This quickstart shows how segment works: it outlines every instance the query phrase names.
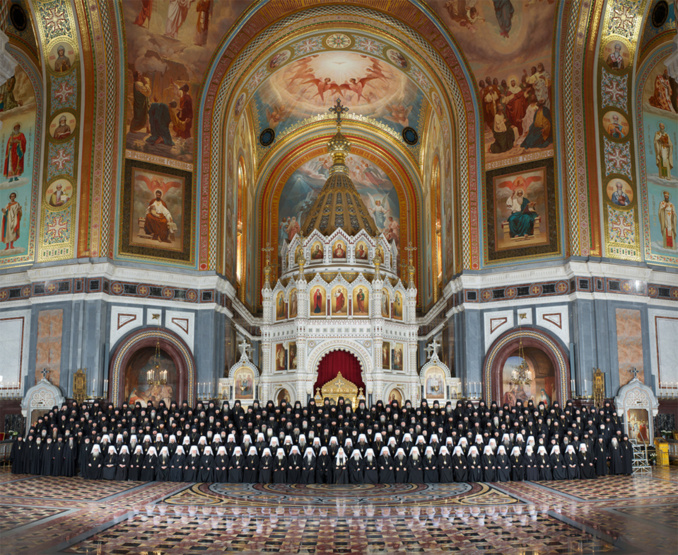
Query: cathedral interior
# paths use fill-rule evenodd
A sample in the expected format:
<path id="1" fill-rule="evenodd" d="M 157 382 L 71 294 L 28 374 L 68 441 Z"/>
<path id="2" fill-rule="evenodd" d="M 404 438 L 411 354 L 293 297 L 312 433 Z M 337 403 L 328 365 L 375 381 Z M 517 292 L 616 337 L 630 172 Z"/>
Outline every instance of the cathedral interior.
<path id="1" fill-rule="evenodd" d="M 0 435 L 10 441 L 65 400 L 149 406 L 161 403 L 301 403 L 408 403 L 536 403 L 597 407 L 611 399 L 630 440 L 648 445 L 678 427 L 678 172 L 674 147 L 678 140 L 678 1 L 661 0 L 5 0 L 0 7 L 0 208 Z M 608 476 L 596 492 L 578 482 L 551 485 L 411 484 L 371 490 L 245 489 L 196 485 L 79 482 L 74 495 L 68 478 L 17 477 L 0 471 L 0 504 L 10 516 L 0 528 L 8 537 L 0 552 L 145 552 L 189 552 L 210 534 L 229 539 L 218 550 L 281 552 L 526 552 L 672 552 L 678 526 L 678 475 L 667 466 L 644 477 Z"/>

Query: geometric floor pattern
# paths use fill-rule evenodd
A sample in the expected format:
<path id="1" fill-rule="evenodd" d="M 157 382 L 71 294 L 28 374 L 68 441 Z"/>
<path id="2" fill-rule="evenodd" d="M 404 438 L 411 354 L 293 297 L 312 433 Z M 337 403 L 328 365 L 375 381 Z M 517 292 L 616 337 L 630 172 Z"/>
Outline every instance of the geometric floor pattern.
<path id="1" fill-rule="evenodd" d="M 78 553 L 145 554 L 186 553 L 299 553 L 328 554 L 381 553 L 386 554 L 437 553 L 522 554 L 531 553 L 678 553 L 678 468 L 664 468 L 642 477 L 608 477 L 592 481 L 414 485 L 408 484 L 366 486 L 189 484 L 183 483 L 92 482 L 74 478 L 14 476 L 0 469 L 0 554 Z"/>

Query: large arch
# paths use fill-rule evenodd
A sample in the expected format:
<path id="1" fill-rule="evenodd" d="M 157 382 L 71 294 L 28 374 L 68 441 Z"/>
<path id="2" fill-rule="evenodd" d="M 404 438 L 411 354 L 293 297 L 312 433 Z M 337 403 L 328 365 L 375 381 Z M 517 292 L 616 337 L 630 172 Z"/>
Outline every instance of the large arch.
<path id="1" fill-rule="evenodd" d="M 563 404 L 569 398 L 570 388 L 570 370 L 568 353 L 558 340 L 551 336 L 551 334 L 540 328 L 526 326 L 508 331 L 495 340 L 486 354 L 483 366 L 483 396 L 487 403 L 500 400 L 502 389 L 502 373 L 505 364 L 509 357 L 515 353 L 522 341 L 523 348 L 534 348 L 543 353 L 553 366 L 555 373 L 555 382 L 554 399 Z"/>
<path id="2" fill-rule="evenodd" d="M 346 340 L 342 341 L 323 342 L 319 345 L 309 354 L 308 359 L 309 363 L 307 367 L 311 370 L 311 375 L 316 377 L 321 360 L 329 353 L 336 351 L 344 351 L 353 355 L 357 358 L 361 368 L 362 378 L 366 389 L 365 393 L 371 393 L 373 389 L 373 381 L 371 376 L 373 368 L 371 355 L 366 348 L 356 341 Z M 315 380 L 308 385 L 312 387 Z"/>
<path id="3" fill-rule="evenodd" d="M 266 16 L 254 9 L 244 16 L 237 32 L 228 37 L 209 71 L 201 102 L 201 153 L 226 152 L 225 145 L 234 132 L 226 128 L 226 115 L 232 112 L 244 85 L 246 72 L 257 68 L 259 60 L 270 57 L 274 48 L 280 48 L 281 40 L 302 28 L 311 16 L 315 26 L 323 17 L 338 25 L 337 18 L 348 25 L 368 18 L 384 37 L 385 28 L 402 43 L 410 42 L 421 48 L 425 55 L 426 68 L 444 90 L 442 96 L 446 117 L 446 135 L 457 139 L 457 143 L 452 150 L 454 177 L 452 181 L 461 194 L 454 213 L 465 212 L 458 242 L 467 246 L 458 255 L 465 260 L 459 266 L 479 268 L 479 231 L 472 222 L 477 222 L 477 166 L 480 154 L 474 131 L 477 127 L 477 100 L 472 92 L 474 88 L 462 58 L 449 36 L 441 28 L 440 23 L 428 9 L 403 2 L 388 6 L 388 13 L 364 7 L 365 2 L 356 2 L 352 5 L 318 6 L 297 11 L 292 4 L 274 1 L 266 4 Z M 202 229 L 209 229 L 207 236 L 200 236 L 200 269 L 207 269 L 214 266 L 223 249 L 207 238 L 220 236 L 218 218 L 209 218 L 209 211 L 226 209 L 218 205 L 221 187 L 230 183 L 230 160 L 225 163 L 216 155 L 197 168 L 201 191 L 201 202 L 209 203 L 209 210 L 201 209 Z M 422 10 L 421 19 L 413 17 L 412 10 Z M 221 128 L 221 133 L 212 132 Z"/>
<path id="4" fill-rule="evenodd" d="M 185 342 L 175 333 L 169 330 L 153 328 L 145 328 L 131 332 L 120 340 L 114 350 L 109 366 L 109 400 L 120 406 L 124 401 L 124 389 L 125 369 L 137 353 L 143 349 L 155 347 L 157 342 L 161 350 L 167 353 L 175 364 L 178 373 L 176 401 L 185 401 L 192 405 L 196 399 L 195 391 L 196 369 L 194 357 Z"/>

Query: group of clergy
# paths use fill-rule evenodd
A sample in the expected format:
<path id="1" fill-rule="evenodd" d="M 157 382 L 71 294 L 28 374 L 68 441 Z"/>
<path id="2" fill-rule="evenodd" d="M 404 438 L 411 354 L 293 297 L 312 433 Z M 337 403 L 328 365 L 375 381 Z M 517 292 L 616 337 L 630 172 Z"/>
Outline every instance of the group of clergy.
<path id="1" fill-rule="evenodd" d="M 368 408 L 363 401 L 356 410 L 340 399 L 338 404 L 317 406 L 313 400 L 304 408 L 300 403 L 260 406 L 258 402 L 249 407 L 199 403 L 193 410 L 186 403 L 157 406 L 88 404 L 64 403 L 33 424 L 26 438 L 17 438 L 10 453 L 13 473 L 59 476 L 80 476 L 87 479 L 190 482 L 340 484 L 487 482 L 538 480 L 590 479 L 609 474 L 632 474 L 633 450 L 609 401 L 602 409 L 575 408 L 570 401 L 564 406 L 517 402 L 515 406 L 471 402 L 429 406 L 425 401 L 416 409 L 408 400 L 403 407 L 379 402 Z"/>

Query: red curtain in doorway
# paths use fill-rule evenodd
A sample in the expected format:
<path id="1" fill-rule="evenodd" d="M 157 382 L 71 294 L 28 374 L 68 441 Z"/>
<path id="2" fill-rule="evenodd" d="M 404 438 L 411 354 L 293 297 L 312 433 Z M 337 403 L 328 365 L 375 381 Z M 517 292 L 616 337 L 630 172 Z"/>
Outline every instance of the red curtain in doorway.
<path id="1" fill-rule="evenodd" d="M 341 372 L 342 376 L 353 383 L 365 392 L 365 386 L 361 376 L 361 368 L 358 359 L 352 354 L 345 351 L 334 351 L 329 353 L 321 360 L 318 370 L 318 377 L 313 390 L 315 395 L 316 388 L 321 387 L 325 384 L 333 379 Z"/>

